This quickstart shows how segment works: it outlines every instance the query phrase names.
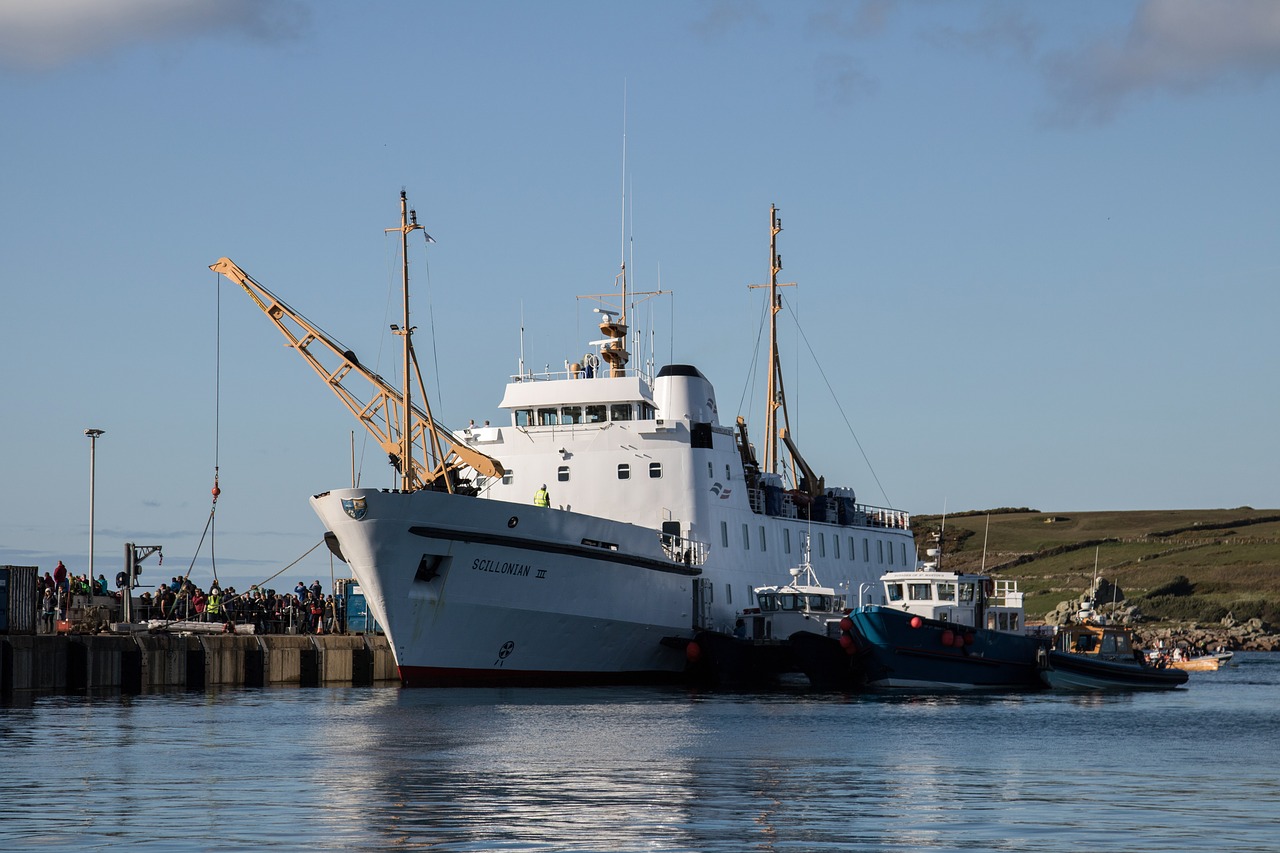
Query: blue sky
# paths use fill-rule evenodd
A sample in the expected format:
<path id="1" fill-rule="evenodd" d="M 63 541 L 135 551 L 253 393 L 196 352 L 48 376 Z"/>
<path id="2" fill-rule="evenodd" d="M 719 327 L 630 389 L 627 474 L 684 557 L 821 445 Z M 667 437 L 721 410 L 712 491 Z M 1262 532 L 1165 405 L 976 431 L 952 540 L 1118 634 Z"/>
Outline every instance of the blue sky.
<path id="1" fill-rule="evenodd" d="M 609 292 L 627 240 L 634 286 L 672 292 L 639 309 L 659 360 L 695 363 L 716 384 L 722 419 L 746 415 L 759 444 L 764 383 L 753 357 L 767 267 L 768 205 L 782 209 L 788 327 L 783 337 L 794 432 L 810 464 L 866 501 L 923 513 L 1027 505 L 1047 511 L 1280 506 L 1276 442 L 1280 244 L 1280 5 L 1264 0 L 1057 3 L 983 2 L 312 3 L 295 0 L 62 0 L 37 4 L 0 0 L 3 299 L 0 328 L 6 365 L 0 435 L 0 564 L 88 566 L 89 426 L 98 428 L 95 565 L 113 576 L 127 541 L 164 546 L 166 561 L 143 576 L 211 575 L 208 540 L 200 550 L 216 463 L 222 488 L 213 540 L 218 576 L 243 586 L 281 571 L 321 539 L 307 496 L 349 483 L 354 422 L 241 291 L 206 268 L 224 254 L 386 374 L 395 373 L 396 241 L 382 232 L 396 223 L 402 186 L 437 244 L 414 267 L 419 350 L 433 352 L 433 407 L 449 423 L 495 418 L 503 384 L 519 361 L 521 318 L 527 364 L 558 368 L 596 336 L 584 294 Z M 329 578 L 330 559 L 322 547 L 273 583 Z M 391 485 L 384 459 L 357 434 L 364 485 Z M 622 226 L 624 126 L 630 223 Z"/>

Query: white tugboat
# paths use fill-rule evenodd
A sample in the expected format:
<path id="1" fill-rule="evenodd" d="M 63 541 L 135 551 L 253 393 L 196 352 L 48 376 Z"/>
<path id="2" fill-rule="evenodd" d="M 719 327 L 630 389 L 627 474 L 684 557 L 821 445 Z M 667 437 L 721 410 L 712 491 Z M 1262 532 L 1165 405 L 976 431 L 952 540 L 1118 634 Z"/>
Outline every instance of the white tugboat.
<path id="1" fill-rule="evenodd" d="M 678 678 L 686 667 L 686 644 L 701 630 L 730 633 L 744 606 L 754 605 L 754 591 L 795 564 L 803 533 L 813 540 L 815 570 L 853 589 L 906 562 L 915 549 L 906 512 L 856 503 L 851 489 L 827 489 L 800 456 L 788 431 L 776 340 L 779 217 L 771 207 L 771 368 L 763 466 L 757 462 L 744 421 L 721 423 L 713 386 L 694 365 L 670 364 L 653 375 L 630 365 L 627 281 L 623 266 L 619 301 L 602 311 L 601 338 L 557 374 L 522 372 L 508 380 L 496 425 L 450 431 L 433 419 L 413 355 L 407 264 L 404 271 L 403 376 L 417 378 L 396 389 L 225 257 L 211 267 L 242 286 L 322 378 L 375 436 L 400 470 L 400 489 L 340 488 L 311 498 L 334 552 L 348 563 L 392 647 L 403 682 L 414 685 L 606 683 Z M 405 249 L 409 233 L 421 228 L 402 194 L 399 230 Z M 790 465 L 779 463 L 778 442 L 790 452 Z"/>

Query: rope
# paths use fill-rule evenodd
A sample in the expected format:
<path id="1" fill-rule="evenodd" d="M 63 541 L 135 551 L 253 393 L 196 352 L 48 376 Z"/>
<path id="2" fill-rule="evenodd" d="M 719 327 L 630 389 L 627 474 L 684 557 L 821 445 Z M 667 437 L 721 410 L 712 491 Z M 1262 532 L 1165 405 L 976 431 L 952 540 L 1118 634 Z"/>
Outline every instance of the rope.
<path id="1" fill-rule="evenodd" d="M 817 357 L 812 348 L 789 303 L 784 300 L 788 311 L 796 322 L 796 328 L 813 358 L 819 373 L 827 387 L 851 435 L 861 454 L 887 505 L 892 507 L 892 502 L 890 501 L 871 464 L 833 388 L 822 367 L 822 363 Z"/>
<path id="2" fill-rule="evenodd" d="M 258 584 L 252 585 L 261 590 L 265 590 L 266 584 L 288 571 L 299 563 L 324 543 L 324 539 L 322 539 L 293 561 L 274 574 L 268 577 Z M 171 618 L 163 621 L 163 624 L 150 630 L 154 631 L 162 630 L 180 621 L 190 621 Z M 242 598 L 248 594 L 247 592 L 237 592 L 234 596 L 224 597 L 223 602 L 224 608 L 232 601 Z M 184 580 L 190 579 L 190 568 Z"/>
<path id="3" fill-rule="evenodd" d="M 214 584 L 217 585 L 216 553 L 215 544 L 215 515 L 218 498 L 220 494 L 219 480 L 220 450 L 220 375 L 221 353 L 221 276 L 215 273 L 215 383 L 214 418 L 215 422 L 214 439 L 214 485 L 212 491 L 212 502 L 209 519 L 206 528 L 210 535 L 210 552 L 211 568 Z M 191 569 L 187 571 L 189 577 Z M 200 553 L 198 547 L 196 553 Z"/>

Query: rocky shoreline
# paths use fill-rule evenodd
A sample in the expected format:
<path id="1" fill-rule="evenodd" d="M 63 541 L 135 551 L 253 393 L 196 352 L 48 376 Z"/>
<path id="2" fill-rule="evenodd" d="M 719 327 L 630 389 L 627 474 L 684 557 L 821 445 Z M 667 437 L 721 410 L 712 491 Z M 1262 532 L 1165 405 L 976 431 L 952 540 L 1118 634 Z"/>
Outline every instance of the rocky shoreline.
<path id="1" fill-rule="evenodd" d="M 1253 619 L 1241 624 L 1234 624 L 1234 620 L 1226 619 L 1222 625 L 1209 625 L 1193 622 L 1182 624 L 1151 626 L 1135 626 L 1135 635 L 1144 648 L 1171 647 L 1182 645 L 1195 649 L 1215 650 L 1219 648 L 1236 651 L 1280 651 L 1280 634 L 1260 619 Z"/>
<path id="2" fill-rule="evenodd" d="M 1075 599 L 1062 602 L 1044 618 L 1045 624 L 1056 626 L 1078 622 L 1088 616 L 1103 617 L 1111 622 L 1132 627 L 1138 643 L 1145 648 L 1185 646 L 1197 650 L 1280 651 L 1280 630 L 1260 619 L 1251 619 L 1241 622 L 1229 616 L 1217 623 L 1188 622 L 1184 623 L 1147 623 L 1137 606 L 1126 602 L 1122 592 L 1105 579 L 1099 578 L 1092 589 Z M 1094 602 L 1115 602 L 1099 605 Z"/>

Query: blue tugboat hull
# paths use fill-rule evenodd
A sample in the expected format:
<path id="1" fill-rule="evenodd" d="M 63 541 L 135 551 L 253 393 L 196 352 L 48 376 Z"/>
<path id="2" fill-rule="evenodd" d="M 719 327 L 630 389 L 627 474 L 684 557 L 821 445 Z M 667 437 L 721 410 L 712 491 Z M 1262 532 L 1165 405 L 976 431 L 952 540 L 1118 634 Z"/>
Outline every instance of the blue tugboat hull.
<path id="1" fill-rule="evenodd" d="M 1021 634 L 974 628 L 917 616 L 895 609 L 870 604 L 849 614 L 865 654 L 866 683 L 869 687 L 883 689 L 963 691 L 968 690 L 1028 690 L 1042 687 L 1036 653 L 1047 645 L 1042 639 Z"/>

